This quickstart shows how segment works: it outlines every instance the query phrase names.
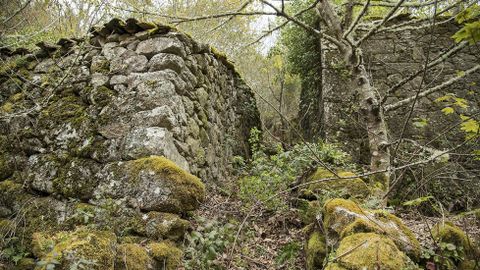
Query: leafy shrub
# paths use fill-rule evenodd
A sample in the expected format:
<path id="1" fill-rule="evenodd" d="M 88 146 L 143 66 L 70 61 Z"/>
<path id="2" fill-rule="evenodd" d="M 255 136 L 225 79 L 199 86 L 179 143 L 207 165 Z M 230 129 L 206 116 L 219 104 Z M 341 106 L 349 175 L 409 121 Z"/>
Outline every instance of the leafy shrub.
<path id="1" fill-rule="evenodd" d="M 222 224 L 217 221 L 207 221 L 202 218 L 197 219 L 204 226 L 198 226 L 196 230 L 186 235 L 186 241 L 187 245 L 185 249 L 185 258 L 184 265 L 185 269 L 193 269 L 197 270 L 212 269 L 221 269 L 216 260 L 218 255 L 222 253 L 234 240 L 234 225 L 229 223 L 225 224 Z"/>
<path id="2" fill-rule="evenodd" d="M 252 149 L 252 159 L 250 163 L 246 165 L 246 176 L 240 179 L 240 190 L 239 195 L 241 200 L 245 202 L 247 206 L 260 202 L 268 209 L 272 210 L 284 208 L 286 205 L 280 197 L 272 196 L 279 192 L 288 188 L 308 167 L 317 165 L 318 160 L 339 167 L 349 167 L 349 156 L 334 145 L 321 142 L 315 143 L 303 143 L 295 145 L 291 150 L 287 151 L 278 146 L 275 154 L 269 156 L 265 152 L 265 148 L 260 141 L 261 136 L 260 131 L 252 128 L 249 141 Z"/>

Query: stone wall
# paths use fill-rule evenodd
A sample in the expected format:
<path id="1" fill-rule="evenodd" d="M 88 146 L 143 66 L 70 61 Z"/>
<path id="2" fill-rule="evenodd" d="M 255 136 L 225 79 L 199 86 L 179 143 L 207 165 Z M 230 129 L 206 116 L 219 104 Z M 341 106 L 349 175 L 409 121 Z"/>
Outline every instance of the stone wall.
<path id="1" fill-rule="evenodd" d="M 409 29 L 391 33 L 379 33 L 372 36 L 362 47 L 366 67 L 381 98 L 386 97 L 386 91 L 402 80 L 417 71 L 421 70 L 428 56 L 429 63 L 456 45 L 451 36 L 462 27 L 451 20 L 450 22 L 436 25 L 433 31 L 429 28 L 413 30 Z M 368 153 L 366 141 L 366 131 L 363 127 L 363 121 L 357 113 L 355 89 L 348 82 L 348 73 L 341 64 L 334 50 L 326 52 L 325 82 L 323 87 L 327 110 L 325 123 L 328 139 L 337 138 L 339 142 L 347 144 L 360 163 L 369 164 L 368 157 L 361 153 Z M 437 98 L 448 93 L 455 93 L 457 97 L 464 98 L 469 101 L 469 108 L 457 111 L 467 115 L 478 110 L 480 73 L 476 72 L 470 75 L 456 83 L 429 96 L 419 99 L 404 137 L 427 140 L 438 134 L 449 124 L 458 119 L 458 113 L 446 116 L 439 110 L 445 107 L 445 103 L 432 102 Z M 387 95 L 384 105 L 392 104 L 407 97 L 414 96 L 421 84 L 422 89 L 433 87 L 476 65 L 480 61 L 478 47 L 474 46 L 467 46 L 442 63 L 428 70 L 422 83 L 422 77 L 423 72 L 391 94 Z M 392 138 L 398 137 L 403 125 L 403 120 L 410 108 L 408 105 L 387 113 L 388 123 Z M 411 124 L 415 118 L 427 119 L 428 125 L 424 128 L 420 129 Z M 396 23 L 403 23 L 413 19 L 407 16 L 397 18 Z M 437 141 L 430 146 L 442 148 L 442 144 Z"/>
<path id="2" fill-rule="evenodd" d="M 126 242 L 135 244 L 124 248 L 138 251 L 146 259 L 139 264 L 149 266 L 143 269 L 154 267 L 153 260 L 175 265 L 167 256 L 178 254 L 176 249 L 161 241 L 180 241 L 189 224 L 181 218 L 189 211 L 196 209 L 205 196 L 205 188 L 200 179 L 207 184 L 218 183 L 228 178 L 231 158 L 236 155 L 247 156 L 249 150 L 248 141 L 249 129 L 259 124 L 259 116 L 251 91 L 225 57 L 208 46 L 194 41 L 188 36 L 168 26 L 140 22 L 131 18 L 127 21 L 113 20 L 101 27 L 91 29 L 91 38 L 84 40 L 62 39 L 57 44 L 39 43 L 37 51 L 1 49 L 0 94 L 0 218 L 3 233 L 21 236 L 21 245 L 35 255 L 38 260 L 51 259 L 52 254 L 74 251 L 82 254 L 88 250 L 68 246 L 69 240 L 84 235 L 122 245 Z M 155 248 L 144 248 L 136 244 L 146 238 L 154 244 L 169 248 L 163 256 L 152 253 Z M 112 269 L 113 253 L 101 259 L 98 269 Z M 68 250 L 38 250 L 43 240 Z M 19 244 L 7 237 L 0 243 L 1 247 Z M 107 237 L 97 230 L 112 230 L 116 233 Z M 67 257 L 57 258 L 66 268 L 70 263 Z M 89 225 L 88 229 L 78 229 L 78 225 Z M 16 232 L 16 227 L 25 227 L 22 233 Z M 133 236 L 136 240 L 124 240 Z"/>

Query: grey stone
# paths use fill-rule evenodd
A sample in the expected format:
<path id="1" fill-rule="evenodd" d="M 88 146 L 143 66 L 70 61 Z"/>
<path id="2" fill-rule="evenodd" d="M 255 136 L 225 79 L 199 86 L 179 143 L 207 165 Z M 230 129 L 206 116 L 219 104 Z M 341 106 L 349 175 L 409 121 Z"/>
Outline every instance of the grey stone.
<path id="1" fill-rule="evenodd" d="M 148 67 L 149 67 L 149 71 L 157 71 L 165 69 L 170 69 L 180 74 L 185 65 L 185 61 L 179 56 L 173 54 L 161 53 L 160 53 L 155 55 L 149 60 Z"/>
<path id="2" fill-rule="evenodd" d="M 178 55 L 182 57 L 186 57 L 186 53 L 184 45 L 179 41 L 175 39 L 164 37 L 154 37 L 156 38 L 149 39 L 142 41 L 137 45 L 136 53 L 145 55 L 150 58 L 159 53 L 169 53 Z"/>
<path id="3" fill-rule="evenodd" d="M 175 146 L 172 135 L 167 129 L 158 127 L 148 127 L 146 128 L 140 128 L 132 130 L 125 138 L 124 155 L 126 157 L 135 159 L 152 155 L 162 155 L 173 161 L 184 170 L 189 171 L 189 166 L 185 158 L 181 156 Z"/>

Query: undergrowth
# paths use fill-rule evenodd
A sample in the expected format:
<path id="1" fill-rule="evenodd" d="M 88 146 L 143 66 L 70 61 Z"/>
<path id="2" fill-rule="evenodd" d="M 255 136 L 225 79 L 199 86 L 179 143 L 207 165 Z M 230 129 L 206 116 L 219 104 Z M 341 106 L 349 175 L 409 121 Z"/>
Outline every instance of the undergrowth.
<path id="1" fill-rule="evenodd" d="M 267 210 L 279 210 L 288 208 L 283 196 L 276 196 L 279 192 L 287 190 L 303 172 L 310 167 L 314 167 L 318 165 L 319 161 L 338 167 L 348 168 L 352 166 L 348 154 L 340 150 L 336 145 L 321 142 L 313 143 L 300 143 L 287 150 L 278 145 L 274 154 L 270 155 L 266 153 L 266 148 L 261 141 L 261 132 L 255 128 L 251 130 L 249 141 L 252 152 L 252 159 L 247 163 L 237 157 L 235 158 L 236 164 L 240 164 L 242 168 L 244 176 L 240 178 L 239 183 L 240 190 L 239 195 L 240 199 L 244 202 L 247 207 L 260 202 Z"/>

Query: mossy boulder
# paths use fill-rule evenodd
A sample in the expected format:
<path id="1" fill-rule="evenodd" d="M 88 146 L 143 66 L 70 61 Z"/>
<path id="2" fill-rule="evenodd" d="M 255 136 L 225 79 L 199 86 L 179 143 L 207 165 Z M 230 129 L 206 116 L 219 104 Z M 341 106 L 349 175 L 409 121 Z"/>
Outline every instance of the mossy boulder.
<path id="1" fill-rule="evenodd" d="M 473 239 L 467 236 L 465 232 L 457 226 L 452 223 L 447 221 L 436 224 L 432 229 L 432 235 L 436 242 L 442 244 L 452 244 L 460 257 L 464 259 L 463 260 L 455 262 L 458 269 L 463 270 L 471 270 L 475 269 L 476 261 L 480 256 L 480 249 Z"/>
<path id="2" fill-rule="evenodd" d="M 393 241 L 389 237 L 373 233 L 359 233 L 345 237 L 340 243 L 338 248 L 335 253 L 336 258 L 334 261 L 337 265 L 326 269 L 343 269 L 356 270 L 371 269 L 394 270 L 403 269 L 410 265 L 413 265 L 410 259 L 401 251 L 397 247 Z"/>
<path id="3" fill-rule="evenodd" d="M 157 266 L 161 269 L 170 270 L 175 270 L 180 265 L 182 260 L 183 252 L 178 248 L 171 242 L 167 241 L 165 241 L 158 243 L 150 243 L 147 247 L 150 251 L 151 257 L 157 262 Z"/>
<path id="4" fill-rule="evenodd" d="M 321 182 L 313 183 L 309 185 L 308 190 L 316 194 L 323 195 L 334 193 L 338 196 L 344 198 L 358 200 L 365 199 L 370 193 L 369 189 L 367 185 L 362 179 L 358 178 L 353 178 L 349 179 L 341 179 Z M 323 179 L 335 178 L 335 175 L 329 171 L 322 168 L 318 168 L 314 174 L 307 181 L 320 181 Z M 352 172 L 344 171 L 340 171 L 336 174 L 341 177 L 352 177 L 356 175 Z"/>
<path id="5" fill-rule="evenodd" d="M 329 242 L 333 243 L 341 239 L 359 233 L 368 233 L 370 232 L 385 235 L 395 242 L 399 249 L 405 252 L 414 259 L 420 257 L 420 244 L 414 235 L 403 223 L 400 219 L 385 211 L 379 211 L 364 209 L 352 201 L 341 199 L 334 199 L 326 202 L 323 210 L 324 222 L 324 226 L 327 230 Z"/>
<path id="6" fill-rule="evenodd" d="M 153 260 L 149 256 L 146 250 L 141 246 L 137 244 L 128 243 L 126 244 L 121 244 L 117 246 L 117 251 L 115 261 L 115 270 L 139 270 L 152 269 L 153 264 Z"/>
<path id="7" fill-rule="evenodd" d="M 306 257 L 306 269 L 309 270 L 321 269 L 323 266 L 324 260 L 327 254 L 327 248 L 325 238 L 320 232 L 316 231 L 309 236 L 305 249 Z"/>
<path id="8" fill-rule="evenodd" d="M 186 231 L 190 227 L 190 223 L 186 220 L 182 219 L 176 214 L 155 212 L 149 212 L 144 219 L 145 235 L 152 239 L 163 240 L 161 239 L 176 241 L 182 239 Z"/>
<path id="9" fill-rule="evenodd" d="M 183 170 L 171 161 L 164 157 L 158 156 L 150 156 L 150 157 L 107 165 L 100 174 L 99 178 L 103 179 L 102 182 L 95 192 L 99 197 L 126 198 L 132 206 L 148 211 L 155 211 L 175 213 L 180 213 L 188 211 L 195 210 L 204 199 L 205 193 L 205 186 L 199 179 Z"/>
<path id="10" fill-rule="evenodd" d="M 42 233 L 34 233 L 32 237 L 32 249 L 36 257 L 41 261 L 57 264 L 58 269 L 70 269 L 71 265 L 82 264 L 89 269 L 93 269 L 103 270 L 114 269 L 115 255 L 116 237 L 114 233 L 107 231 L 98 231 L 84 227 L 80 227 L 74 231 L 65 231 L 59 232 L 53 235 Z M 46 269 L 45 265 L 37 269 Z"/>

